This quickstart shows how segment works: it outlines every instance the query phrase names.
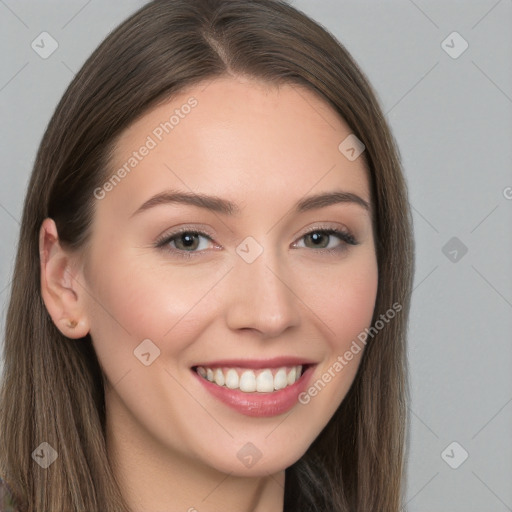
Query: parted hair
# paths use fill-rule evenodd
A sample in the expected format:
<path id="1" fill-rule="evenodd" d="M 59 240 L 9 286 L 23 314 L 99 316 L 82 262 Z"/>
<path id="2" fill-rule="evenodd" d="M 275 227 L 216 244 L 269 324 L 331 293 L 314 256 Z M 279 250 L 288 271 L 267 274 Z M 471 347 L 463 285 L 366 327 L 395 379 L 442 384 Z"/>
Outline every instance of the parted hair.
<path id="1" fill-rule="evenodd" d="M 401 507 L 406 440 L 408 387 L 405 345 L 414 265 L 412 219 L 399 151 L 371 85 L 348 51 L 329 31 L 283 0 L 155 0 L 144 5 L 106 37 L 72 80 L 50 120 L 39 147 L 26 194 L 6 319 L 0 401 L 0 474 L 8 481 L 20 512 L 129 512 L 107 457 L 105 441 L 105 409 L 102 373 L 89 336 L 71 342 L 55 327 L 42 299 L 40 284 L 39 226 L 47 216 L 55 220 L 61 242 L 75 251 L 85 247 L 90 236 L 95 203 L 94 191 L 113 173 L 109 160 L 117 137 L 138 118 L 188 86 L 228 74 L 252 77 L 274 84 L 300 84 L 326 100 L 365 145 L 364 157 L 370 182 L 378 268 L 378 286 L 373 322 L 396 302 L 402 306 L 396 317 L 367 341 L 354 382 L 333 417 L 299 460 L 285 470 L 285 512 L 398 512 Z M 43 440 L 58 451 L 58 461 L 44 471 L 30 456 Z"/>

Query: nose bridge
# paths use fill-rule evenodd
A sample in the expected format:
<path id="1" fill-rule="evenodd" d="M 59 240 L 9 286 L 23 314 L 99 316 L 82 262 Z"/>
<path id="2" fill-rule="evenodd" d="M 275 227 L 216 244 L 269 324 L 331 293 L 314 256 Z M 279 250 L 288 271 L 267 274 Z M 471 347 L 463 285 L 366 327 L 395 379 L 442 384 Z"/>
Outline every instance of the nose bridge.
<path id="1" fill-rule="evenodd" d="M 274 250 L 263 247 L 253 239 L 246 239 L 236 249 L 235 267 L 231 274 L 230 294 L 231 298 L 227 315 L 229 326 L 234 329 L 251 328 L 258 330 L 270 336 L 277 335 L 288 327 L 298 325 L 300 319 L 299 302 L 293 291 L 293 283 L 290 283 L 290 273 Z"/>

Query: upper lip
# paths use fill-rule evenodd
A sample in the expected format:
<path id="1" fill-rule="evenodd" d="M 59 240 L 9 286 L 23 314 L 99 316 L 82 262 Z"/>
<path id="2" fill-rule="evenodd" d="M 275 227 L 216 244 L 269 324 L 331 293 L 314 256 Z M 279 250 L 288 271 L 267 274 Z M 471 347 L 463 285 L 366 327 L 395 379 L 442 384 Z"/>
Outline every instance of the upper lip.
<path id="1" fill-rule="evenodd" d="M 214 367 L 239 367 L 256 369 L 263 368 L 276 368 L 290 366 L 317 364 L 315 362 L 308 359 L 292 356 L 283 356 L 269 359 L 225 359 L 195 364 L 193 368 L 200 366 L 213 368 Z"/>

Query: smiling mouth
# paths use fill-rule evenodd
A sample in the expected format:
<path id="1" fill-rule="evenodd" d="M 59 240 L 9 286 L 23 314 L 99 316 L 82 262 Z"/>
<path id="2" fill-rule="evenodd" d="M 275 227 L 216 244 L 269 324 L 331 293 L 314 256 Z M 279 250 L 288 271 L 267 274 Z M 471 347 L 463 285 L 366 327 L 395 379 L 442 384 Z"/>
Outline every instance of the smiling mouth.
<path id="1" fill-rule="evenodd" d="M 311 364 L 285 366 L 274 368 L 251 369 L 239 367 L 217 367 L 195 366 L 192 368 L 199 376 L 212 383 L 218 386 L 247 393 L 272 393 L 286 388 L 295 384 L 301 377 L 308 368 L 312 366 Z"/>

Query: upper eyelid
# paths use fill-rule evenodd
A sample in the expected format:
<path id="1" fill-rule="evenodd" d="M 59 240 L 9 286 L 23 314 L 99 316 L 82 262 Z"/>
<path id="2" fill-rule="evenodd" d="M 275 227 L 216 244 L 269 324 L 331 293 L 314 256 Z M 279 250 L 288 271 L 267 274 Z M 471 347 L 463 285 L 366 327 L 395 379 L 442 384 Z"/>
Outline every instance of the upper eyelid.
<path id="1" fill-rule="evenodd" d="M 208 229 L 203 227 L 196 227 L 192 226 L 190 227 L 184 226 L 186 227 L 177 228 L 174 232 L 171 228 L 169 232 L 159 236 L 158 238 L 169 238 L 184 233 L 191 233 L 203 235 L 213 238 L 216 237 L 214 233 Z M 329 225 L 329 221 L 322 222 L 321 220 L 318 224 L 299 231 L 300 235 L 294 235 L 297 236 L 303 236 L 310 233 L 315 230 L 319 231 L 333 229 L 341 231 L 345 231 L 353 235 L 353 230 L 342 224 L 334 222 L 335 226 Z"/>

